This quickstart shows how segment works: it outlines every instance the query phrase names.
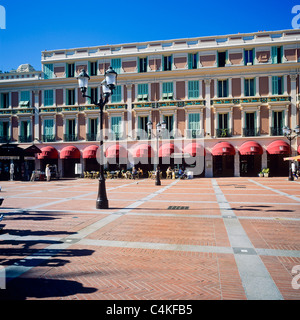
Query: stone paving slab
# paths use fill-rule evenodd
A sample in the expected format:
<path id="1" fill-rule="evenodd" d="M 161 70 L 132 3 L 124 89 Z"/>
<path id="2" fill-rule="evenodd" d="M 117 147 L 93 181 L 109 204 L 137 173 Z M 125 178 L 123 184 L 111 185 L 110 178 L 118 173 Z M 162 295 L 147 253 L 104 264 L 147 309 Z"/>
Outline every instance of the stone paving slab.
<path id="1" fill-rule="evenodd" d="M 180 180 L 162 180 L 162 186 L 154 186 L 154 180 L 107 180 L 106 185 L 110 208 L 101 210 L 95 208 L 99 181 L 86 179 L 43 182 L 0 182 L 3 190 L 0 194 L 4 199 L 0 212 L 5 215 L 0 225 L 6 225 L 0 233 L 0 272 L 4 268 L 6 276 L 6 289 L 0 289 L 0 299 L 55 300 L 91 299 L 110 300 L 237 300 L 284 299 L 300 300 L 300 289 L 293 288 L 292 283 L 295 276 L 292 271 L 295 266 L 300 266 L 300 201 L 297 197 L 300 186 L 299 182 L 291 182 L 284 178 L 227 178 Z"/>

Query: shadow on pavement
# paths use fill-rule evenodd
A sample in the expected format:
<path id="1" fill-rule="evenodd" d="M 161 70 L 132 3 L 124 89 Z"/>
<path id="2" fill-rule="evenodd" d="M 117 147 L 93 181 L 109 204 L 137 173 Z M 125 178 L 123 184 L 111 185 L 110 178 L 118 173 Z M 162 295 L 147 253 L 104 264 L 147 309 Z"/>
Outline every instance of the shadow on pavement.
<path id="1" fill-rule="evenodd" d="M 85 287 L 80 283 L 76 281 L 70 280 L 49 279 L 39 278 L 35 279 L 31 278 L 17 278 L 8 282 L 5 290 L 0 290 L 0 300 L 27 300 L 28 298 L 45 299 L 49 298 L 58 299 L 62 297 L 72 296 L 79 294 L 87 294 L 94 293 L 98 289 L 90 287 Z"/>

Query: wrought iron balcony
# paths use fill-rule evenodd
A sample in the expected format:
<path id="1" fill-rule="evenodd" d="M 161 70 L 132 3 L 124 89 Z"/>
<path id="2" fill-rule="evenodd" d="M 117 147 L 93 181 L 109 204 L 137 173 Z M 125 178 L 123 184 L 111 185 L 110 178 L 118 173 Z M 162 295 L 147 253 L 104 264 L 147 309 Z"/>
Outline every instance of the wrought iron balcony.
<path id="1" fill-rule="evenodd" d="M 86 141 L 98 141 L 100 139 L 98 135 L 99 134 L 93 133 L 87 133 L 86 136 Z"/>
<path id="2" fill-rule="evenodd" d="M 255 128 L 253 129 L 244 128 L 243 131 L 243 136 L 249 137 L 250 136 L 259 136 L 260 134 L 259 130 Z"/>
<path id="3" fill-rule="evenodd" d="M 56 140 L 56 139 L 55 135 L 42 135 L 42 141 L 45 142 L 55 142 Z"/>
<path id="4" fill-rule="evenodd" d="M 18 140 L 19 140 L 20 143 L 32 142 L 32 135 L 26 135 L 28 136 L 24 135 L 20 135 Z"/>
<path id="5" fill-rule="evenodd" d="M 4 137 L 0 137 L 0 143 L 8 143 L 12 140 L 11 139 L 10 137 L 6 137 L 2 136 Z"/>
<path id="6" fill-rule="evenodd" d="M 281 127 L 271 127 L 270 130 L 270 135 L 273 136 L 282 136 L 283 134 L 283 128 Z"/>
<path id="7" fill-rule="evenodd" d="M 225 129 L 216 129 L 216 137 L 231 137 L 232 135 L 232 130 L 227 128 Z"/>
<path id="8" fill-rule="evenodd" d="M 78 135 L 76 134 L 64 134 L 64 141 L 77 141 L 78 139 Z"/>

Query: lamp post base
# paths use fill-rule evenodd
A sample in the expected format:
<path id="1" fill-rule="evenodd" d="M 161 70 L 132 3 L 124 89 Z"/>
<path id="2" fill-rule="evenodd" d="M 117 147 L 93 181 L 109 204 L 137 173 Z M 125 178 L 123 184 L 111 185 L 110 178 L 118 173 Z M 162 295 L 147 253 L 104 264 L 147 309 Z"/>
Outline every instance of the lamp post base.
<path id="1" fill-rule="evenodd" d="M 96 209 L 107 209 L 109 208 L 108 201 L 107 199 L 97 199 L 96 202 Z"/>
<path id="2" fill-rule="evenodd" d="M 99 180 L 98 195 L 96 202 L 96 209 L 108 209 L 109 207 L 106 191 L 105 182 L 105 178 L 100 176 Z"/>

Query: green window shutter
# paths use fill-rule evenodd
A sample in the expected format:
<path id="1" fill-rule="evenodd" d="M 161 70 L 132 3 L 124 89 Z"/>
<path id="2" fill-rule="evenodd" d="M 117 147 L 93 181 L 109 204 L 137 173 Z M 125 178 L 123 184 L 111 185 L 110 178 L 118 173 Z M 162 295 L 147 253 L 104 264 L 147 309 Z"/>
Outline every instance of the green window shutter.
<path id="1" fill-rule="evenodd" d="M 188 97 L 189 99 L 194 98 L 199 98 L 199 81 L 189 81 L 188 84 Z"/>
<path id="2" fill-rule="evenodd" d="M 3 129 L 3 122 L 0 122 L 0 137 L 4 137 L 5 135 Z"/>
<path id="3" fill-rule="evenodd" d="M 252 50 L 253 54 L 252 52 L 253 60 L 253 66 L 255 63 L 255 48 L 253 48 Z"/>
<path id="4" fill-rule="evenodd" d="M 228 64 L 229 63 L 229 59 L 228 50 L 226 50 L 226 53 L 225 64 Z"/>
<path id="5" fill-rule="evenodd" d="M 190 54 L 189 52 L 188 57 L 188 69 L 192 69 L 193 65 L 193 54 Z"/>
<path id="6" fill-rule="evenodd" d="M 254 78 L 253 81 L 253 96 L 257 95 L 256 94 L 256 78 Z"/>
<path id="7" fill-rule="evenodd" d="M 111 66 L 114 71 L 118 73 L 116 74 L 120 74 L 121 72 L 121 59 L 111 59 Z"/>
<path id="8" fill-rule="evenodd" d="M 121 131 L 121 117 L 112 117 L 111 120 L 111 126 L 112 130 L 115 134 L 119 134 Z"/>
<path id="9" fill-rule="evenodd" d="M 116 87 L 112 96 L 111 97 L 111 101 L 112 103 L 116 103 L 121 102 L 121 86 L 119 85 L 117 86 Z"/>
<path id="10" fill-rule="evenodd" d="M 278 95 L 278 78 L 277 76 L 273 76 L 272 79 L 272 95 Z"/>
<path id="11" fill-rule="evenodd" d="M 278 63 L 277 52 L 277 47 L 272 47 L 271 50 L 272 64 L 276 64 Z"/>
<path id="12" fill-rule="evenodd" d="M 44 79 L 49 79 L 53 78 L 53 64 L 45 64 L 44 67 Z"/>

